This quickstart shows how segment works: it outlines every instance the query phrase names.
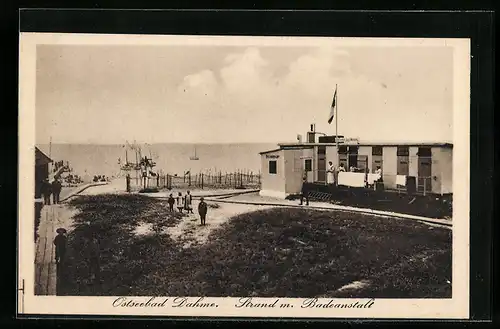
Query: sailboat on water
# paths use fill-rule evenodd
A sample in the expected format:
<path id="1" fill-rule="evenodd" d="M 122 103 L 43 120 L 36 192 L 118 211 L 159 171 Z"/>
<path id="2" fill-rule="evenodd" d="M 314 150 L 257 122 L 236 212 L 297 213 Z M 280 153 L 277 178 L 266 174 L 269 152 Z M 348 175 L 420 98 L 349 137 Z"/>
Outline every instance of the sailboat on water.
<path id="1" fill-rule="evenodd" d="M 190 160 L 199 160 L 199 158 L 197 156 L 196 150 L 196 146 L 194 146 L 194 155 L 190 157 Z"/>

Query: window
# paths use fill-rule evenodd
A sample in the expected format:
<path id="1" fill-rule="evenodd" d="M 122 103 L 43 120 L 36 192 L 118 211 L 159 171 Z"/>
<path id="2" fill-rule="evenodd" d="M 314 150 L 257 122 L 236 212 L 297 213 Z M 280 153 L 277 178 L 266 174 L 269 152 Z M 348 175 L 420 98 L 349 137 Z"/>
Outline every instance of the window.
<path id="1" fill-rule="evenodd" d="M 423 157 L 431 157 L 432 155 L 431 148 L 429 147 L 419 147 L 418 154 L 418 156 Z"/>
<path id="2" fill-rule="evenodd" d="M 312 170 L 312 159 L 306 159 L 304 165 L 306 173 L 307 172 L 313 171 Z"/>
<path id="3" fill-rule="evenodd" d="M 277 161 L 275 160 L 270 160 L 269 163 L 269 174 L 277 174 Z"/>
<path id="4" fill-rule="evenodd" d="M 373 146 L 372 149 L 372 155 L 382 156 L 383 154 L 383 147 L 381 146 Z"/>
<path id="5" fill-rule="evenodd" d="M 326 147 L 324 146 L 319 146 L 318 149 L 318 154 L 326 154 Z"/>
<path id="6" fill-rule="evenodd" d="M 338 151 L 339 154 L 346 154 L 348 153 L 347 146 L 339 146 Z"/>
<path id="7" fill-rule="evenodd" d="M 407 146 L 398 146 L 397 151 L 397 156 L 409 156 L 409 147 Z"/>

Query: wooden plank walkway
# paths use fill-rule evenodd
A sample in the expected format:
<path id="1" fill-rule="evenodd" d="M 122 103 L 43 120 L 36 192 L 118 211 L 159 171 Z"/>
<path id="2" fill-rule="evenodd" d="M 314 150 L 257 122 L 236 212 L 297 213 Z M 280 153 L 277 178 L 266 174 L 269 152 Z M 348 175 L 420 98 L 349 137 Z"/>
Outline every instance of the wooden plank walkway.
<path id="1" fill-rule="evenodd" d="M 61 204 L 56 205 L 47 205 L 42 208 L 39 230 L 39 237 L 36 244 L 35 265 L 35 295 L 57 295 L 57 265 L 55 262 L 55 248 L 53 241 L 57 234 L 55 229 L 63 227 L 70 231 L 71 214 L 68 210 L 66 205 Z"/>

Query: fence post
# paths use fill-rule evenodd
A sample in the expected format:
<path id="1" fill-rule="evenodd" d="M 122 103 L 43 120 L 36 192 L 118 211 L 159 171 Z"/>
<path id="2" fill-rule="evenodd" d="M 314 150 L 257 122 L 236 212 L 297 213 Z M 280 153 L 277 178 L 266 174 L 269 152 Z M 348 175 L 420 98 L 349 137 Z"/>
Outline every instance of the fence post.
<path id="1" fill-rule="evenodd" d="M 201 177 L 201 189 L 203 189 L 203 178 L 204 176 L 202 172 Z"/>

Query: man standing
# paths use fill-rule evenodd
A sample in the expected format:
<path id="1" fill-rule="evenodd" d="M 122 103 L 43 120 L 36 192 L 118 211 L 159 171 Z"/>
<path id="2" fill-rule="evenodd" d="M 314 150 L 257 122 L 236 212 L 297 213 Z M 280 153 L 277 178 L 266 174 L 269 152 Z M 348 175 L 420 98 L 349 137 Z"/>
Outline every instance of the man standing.
<path id="1" fill-rule="evenodd" d="M 200 202 L 198 206 L 198 210 L 200 217 L 201 221 L 201 225 L 206 225 L 206 216 L 208 208 L 206 202 L 205 204 L 204 199 L 202 196 L 200 199 Z"/>
<path id="2" fill-rule="evenodd" d="M 54 204 L 58 204 L 59 202 L 60 197 L 60 193 L 62 189 L 62 184 L 56 177 L 52 183 L 53 202 Z"/>
<path id="3" fill-rule="evenodd" d="M 131 188 L 130 190 L 130 183 L 131 177 L 130 179 L 130 174 L 127 173 L 126 178 L 126 191 L 129 192 L 130 192 Z"/>
<path id="4" fill-rule="evenodd" d="M 307 174 L 306 172 L 303 176 L 301 194 L 300 201 L 300 205 L 303 205 L 303 200 L 305 197 L 306 201 L 306 205 L 309 205 L 309 188 L 307 180 Z"/>
<path id="5" fill-rule="evenodd" d="M 43 197 L 45 206 L 46 205 L 50 205 L 51 204 L 50 199 L 52 185 L 48 182 L 48 179 L 44 179 L 41 186 L 41 193 Z"/>

